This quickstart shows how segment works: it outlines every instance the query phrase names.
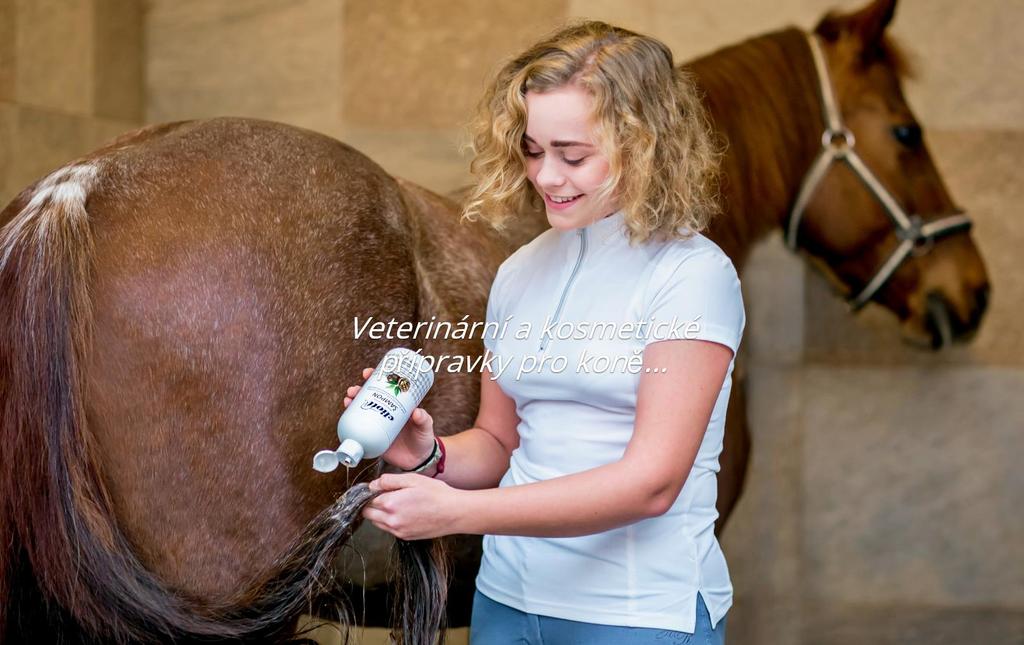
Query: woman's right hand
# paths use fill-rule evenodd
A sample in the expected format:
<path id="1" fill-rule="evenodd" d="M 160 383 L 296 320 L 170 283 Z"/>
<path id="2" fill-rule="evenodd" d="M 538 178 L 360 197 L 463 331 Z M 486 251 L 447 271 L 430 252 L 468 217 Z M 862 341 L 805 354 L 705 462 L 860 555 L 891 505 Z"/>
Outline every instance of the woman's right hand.
<path id="1" fill-rule="evenodd" d="M 387 463 L 405 470 L 409 470 L 418 466 L 428 458 L 434 449 L 435 437 L 432 417 L 423 408 L 417 407 L 395 440 L 382 457 Z M 344 401 L 346 409 L 360 390 L 362 386 L 356 385 L 348 387 Z M 373 368 L 364 368 L 362 375 L 364 382 L 373 373 Z"/>

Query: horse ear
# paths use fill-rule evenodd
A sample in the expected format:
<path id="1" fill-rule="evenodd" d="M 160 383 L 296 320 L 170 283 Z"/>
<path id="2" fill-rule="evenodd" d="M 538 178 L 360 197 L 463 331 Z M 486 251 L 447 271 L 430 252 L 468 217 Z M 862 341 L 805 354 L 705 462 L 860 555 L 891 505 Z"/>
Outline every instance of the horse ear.
<path id="1" fill-rule="evenodd" d="M 815 33 L 831 43 L 842 35 L 847 34 L 856 36 L 862 43 L 864 52 L 868 54 L 877 50 L 882 43 L 884 32 L 894 15 L 897 0 L 875 0 L 867 6 L 851 14 L 840 14 L 830 13 L 823 17 L 815 29 Z"/>

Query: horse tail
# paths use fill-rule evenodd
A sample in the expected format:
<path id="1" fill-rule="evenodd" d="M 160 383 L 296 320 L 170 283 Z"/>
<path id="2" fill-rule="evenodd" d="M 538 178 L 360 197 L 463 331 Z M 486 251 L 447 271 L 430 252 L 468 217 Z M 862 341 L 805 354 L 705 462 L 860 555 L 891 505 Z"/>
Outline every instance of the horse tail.
<path id="1" fill-rule="evenodd" d="M 0 595 L 20 599 L 23 591 L 15 585 L 15 577 L 26 579 L 24 557 L 40 588 L 48 590 L 62 605 L 85 615 L 92 613 L 85 605 L 93 598 L 78 593 L 85 568 L 76 533 L 89 529 L 102 539 L 111 537 L 99 510 L 106 506 L 95 472 L 88 467 L 91 448 L 83 423 L 81 372 L 79 362 L 85 353 L 90 316 L 85 279 L 91 241 L 84 202 L 98 175 L 94 164 L 65 167 L 45 178 L 28 195 L 27 204 L 0 232 L 0 401 L 3 405 L 0 427 L 0 498 L 4 499 L 0 523 L 0 540 L 6 547 L 0 571 Z M 24 617 L 5 615 L 11 603 L 0 603 L 0 617 L 7 623 Z M 77 522 L 83 516 L 89 527 Z"/>
<path id="2" fill-rule="evenodd" d="M 25 205 L 0 232 L 0 640 L 7 642 L 44 638 L 38 628 L 58 632 L 58 640 L 112 643 L 277 642 L 290 640 L 295 619 L 315 601 L 338 587 L 331 571 L 332 562 L 360 522 L 360 511 L 373 496 L 364 483 L 353 487 L 309 524 L 295 546 L 271 568 L 272 573 L 229 604 L 213 604 L 168 589 L 142 565 L 118 527 L 103 481 L 96 440 L 89 430 L 85 410 L 85 370 L 91 350 L 92 316 L 88 287 L 94 246 L 86 202 L 102 175 L 102 158 L 71 164 L 52 173 L 14 203 Z M 397 624 L 399 642 L 418 645 L 432 643 L 442 623 L 447 573 L 438 547 L 429 541 L 400 544 L 400 559 L 413 584 L 402 585 L 409 599 L 400 601 L 408 615 Z M 27 598 L 37 602 L 38 624 L 21 614 Z"/>

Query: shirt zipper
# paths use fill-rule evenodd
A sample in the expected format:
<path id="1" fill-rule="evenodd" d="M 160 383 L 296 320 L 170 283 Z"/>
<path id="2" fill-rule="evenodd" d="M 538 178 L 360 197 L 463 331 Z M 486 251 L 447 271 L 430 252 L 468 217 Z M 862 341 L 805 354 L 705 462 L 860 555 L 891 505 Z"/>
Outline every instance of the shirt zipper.
<path id="1" fill-rule="evenodd" d="M 587 237 L 585 228 L 578 229 L 578 236 L 580 240 L 580 249 L 578 257 L 571 273 L 564 287 L 551 324 L 552 329 L 558 323 L 566 298 L 567 294 L 579 271 L 587 246 Z M 540 351 L 544 350 L 551 337 L 546 337 L 542 339 L 540 346 Z"/>

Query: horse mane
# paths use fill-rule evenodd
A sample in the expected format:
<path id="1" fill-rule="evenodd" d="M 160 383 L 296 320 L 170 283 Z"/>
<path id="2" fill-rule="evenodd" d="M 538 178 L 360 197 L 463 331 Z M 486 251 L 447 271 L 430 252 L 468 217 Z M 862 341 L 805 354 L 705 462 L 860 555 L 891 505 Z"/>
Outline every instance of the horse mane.
<path id="1" fill-rule="evenodd" d="M 763 35 L 723 48 L 685 64 L 681 67 L 693 74 L 704 94 L 704 102 L 724 149 L 721 195 L 723 216 L 712 220 L 712 236 L 740 268 L 756 241 L 766 236 L 785 222 L 803 177 L 820 147 L 820 136 L 825 127 L 818 80 L 803 30 L 793 27 Z M 908 56 L 896 39 L 885 36 L 876 47 L 867 49 L 861 59 L 862 64 L 883 63 L 903 78 L 915 74 Z M 815 31 L 826 40 L 839 38 L 839 17 L 830 13 Z M 744 181 L 729 183 L 729 176 Z"/>
<path id="2" fill-rule="evenodd" d="M 816 78 L 803 30 L 787 28 L 720 49 L 683 65 L 683 69 L 695 76 L 716 133 L 724 149 L 721 193 L 723 214 L 712 221 L 713 237 L 739 266 L 745 259 L 744 254 L 754 242 L 779 226 L 795 196 L 795 188 L 820 145 L 819 134 L 823 125 Z M 729 177 L 744 178 L 741 182 L 728 182 Z"/>

